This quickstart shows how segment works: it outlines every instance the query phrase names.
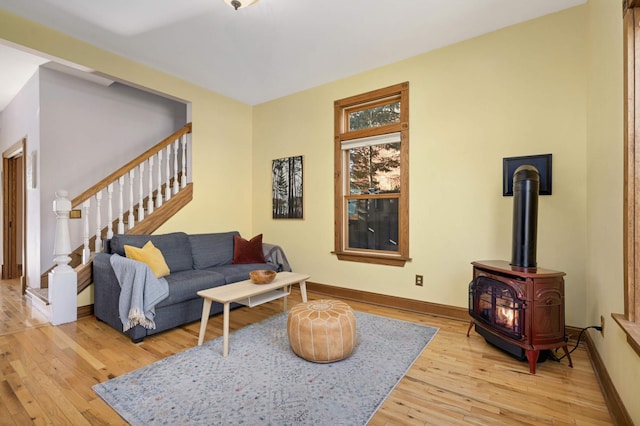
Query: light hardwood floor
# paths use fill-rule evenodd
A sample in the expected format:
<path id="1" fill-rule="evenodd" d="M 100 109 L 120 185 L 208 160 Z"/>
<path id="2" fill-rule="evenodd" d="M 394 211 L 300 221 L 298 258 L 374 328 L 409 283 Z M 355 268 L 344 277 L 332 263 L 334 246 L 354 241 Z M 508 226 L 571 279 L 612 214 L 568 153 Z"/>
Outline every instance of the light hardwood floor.
<path id="1" fill-rule="evenodd" d="M 574 369 L 568 368 L 566 360 L 538 364 L 535 376 L 530 374 L 527 363 L 516 360 L 489 345 L 474 331 L 466 338 L 468 323 L 459 321 L 347 301 L 356 310 L 439 327 L 437 335 L 373 417 L 371 425 L 606 425 L 612 422 L 585 349 L 580 347 L 572 354 Z M 2 324 L 0 335 L 0 425 L 27 425 L 32 424 L 77 425 L 126 424 L 123 420 L 91 390 L 92 386 L 195 346 L 198 338 L 199 322 L 146 338 L 141 344 L 132 344 L 129 339 L 92 317 L 55 327 L 45 324 L 18 295 L 11 282 L 0 281 L 0 305 Z M 242 308 L 232 312 L 230 326 L 232 331 L 281 311 L 281 301 L 275 301 L 255 308 Z M 222 317 L 218 315 L 209 320 L 205 342 L 222 335 Z M 301 299 L 295 291 L 289 300 L 290 306 Z M 310 300 L 320 297 L 310 292 Z"/>
<path id="2" fill-rule="evenodd" d="M 13 333 L 24 329 L 48 324 L 48 321 L 44 315 L 29 305 L 22 296 L 19 281 L 15 279 L 13 280 L 0 280 L 0 335 Z"/>

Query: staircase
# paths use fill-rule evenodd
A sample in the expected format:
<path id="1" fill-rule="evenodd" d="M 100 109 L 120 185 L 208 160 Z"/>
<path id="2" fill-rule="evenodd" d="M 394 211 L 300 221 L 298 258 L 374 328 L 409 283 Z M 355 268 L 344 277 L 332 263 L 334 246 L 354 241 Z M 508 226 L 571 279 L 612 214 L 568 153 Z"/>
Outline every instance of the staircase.
<path id="1" fill-rule="evenodd" d="M 71 260 L 69 264 L 77 272 L 77 295 L 92 283 L 92 254 L 103 251 L 103 241 L 112 237 L 114 233 L 125 234 L 151 234 L 193 199 L 193 183 L 188 181 L 187 162 L 190 146 L 187 136 L 191 133 L 191 123 L 189 123 L 71 200 L 73 212 L 82 219 L 83 243 L 69 254 Z M 41 274 L 41 288 L 27 287 L 26 294 L 34 307 L 49 317 L 50 311 L 48 292 L 48 275 L 53 267 Z M 102 204 L 103 196 L 107 202 Z"/>

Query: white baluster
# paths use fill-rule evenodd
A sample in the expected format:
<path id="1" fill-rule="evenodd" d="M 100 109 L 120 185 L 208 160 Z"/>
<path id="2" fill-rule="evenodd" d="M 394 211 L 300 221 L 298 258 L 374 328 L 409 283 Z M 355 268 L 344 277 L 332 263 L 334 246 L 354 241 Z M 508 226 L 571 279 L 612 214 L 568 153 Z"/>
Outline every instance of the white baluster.
<path id="1" fill-rule="evenodd" d="M 148 179 L 149 181 L 148 190 L 147 215 L 151 215 L 154 209 L 153 194 L 153 172 L 154 158 L 152 155 L 149 159 L 149 168 Z"/>
<path id="2" fill-rule="evenodd" d="M 112 213 L 113 209 L 112 207 L 113 187 L 113 183 L 112 183 L 107 186 L 108 199 L 108 210 L 107 215 L 108 213 L 107 233 L 106 237 L 110 240 L 113 236 L 113 218 Z"/>
<path id="3" fill-rule="evenodd" d="M 156 208 L 158 208 L 163 204 L 162 181 L 162 168 L 163 152 L 161 149 L 158 153 L 158 167 L 157 178 L 158 192 L 156 198 Z"/>
<path id="4" fill-rule="evenodd" d="M 182 161 L 182 169 L 181 167 L 182 175 L 180 185 L 181 189 L 185 188 L 186 186 L 187 180 L 186 157 L 186 149 L 187 136 L 186 134 L 181 137 L 182 150 L 181 155 L 182 153 L 181 163 Z"/>
<path id="5" fill-rule="evenodd" d="M 96 200 L 96 225 L 95 246 L 94 250 L 96 254 L 102 252 L 101 224 L 101 207 L 102 191 L 98 191 L 95 196 Z"/>
<path id="6" fill-rule="evenodd" d="M 145 215 L 144 210 L 144 203 L 143 196 L 144 198 L 143 188 L 144 166 L 145 162 L 141 162 L 139 166 L 139 191 L 138 214 L 138 222 L 141 222 L 144 218 Z"/>
<path id="7" fill-rule="evenodd" d="M 179 184 L 178 177 L 179 179 L 178 160 L 178 156 L 179 140 L 174 141 L 174 165 L 173 169 L 174 171 L 173 192 L 174 195 L 178 193 L 179 191 Z"/>
<path id="8" fill-rule="evenodd" d="M 90 259 L 89 236 L 89 217 L 90 199 L 83 202 L 83 222 L 84 226 L 83 229 L 83 242 L 82 263 L 87 264 Z"/>
<path id="9" fill-rule="evenodd" d="M 170 164 L 171 154 L 171 144 L 166 147 L 167 160 L 166 158 L 166 172 L 165 195 L 165 201 L 168 201 L 171 197 L 171 186 L 170 182 L 171 176 Z"/>
<path id="10" fill-rule="evenodd" d="M 124 229 L 124 203 L 123 199 L 124 191 L 124 176 L 118 177 L 119 191 L 119 211 L 118 220 L 119 218 L 118 225 L 118 234 L 124 234 L 125 230 Z"/>
<path id="11" fill-rule="evenodd" d="M 71 203 L 68 199 L 68 192 L 65 190 L 59 190 L 55 193 L 56 197 L 53 203 L 53 210 L 56 215 L 56 221 L 54 245 L 54 261 L 57 265 L 56 270 L 73 270 L 68 264 L 71 260 L 70 254 L 71 250 L 69 227 L 69 216 L 71 209 Z"/>
<path id="12" fill-rule="evenodd" d="M 135 169 L 131 169 L 129 173 L 129 206 L 128 225 L 128 229 L 132 229 L 135 225 L 134 206 L 134 189 Z"/>

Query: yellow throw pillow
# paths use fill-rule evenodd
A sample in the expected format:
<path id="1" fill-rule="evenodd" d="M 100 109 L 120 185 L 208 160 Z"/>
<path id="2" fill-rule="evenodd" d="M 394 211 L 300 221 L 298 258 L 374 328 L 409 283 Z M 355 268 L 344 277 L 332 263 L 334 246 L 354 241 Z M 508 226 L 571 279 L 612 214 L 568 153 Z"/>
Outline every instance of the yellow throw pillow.
<path id="1" fill-rule="evenodd" d="M 161 251 L 154 246 L 151 241 L 149 241 L 141 248 L 128 245 L 124 245 L 126 257 L 135 260 L 143 262 L 147 264 L 155 275 L 159 278 L 171 274 L 168 266 Z"/>

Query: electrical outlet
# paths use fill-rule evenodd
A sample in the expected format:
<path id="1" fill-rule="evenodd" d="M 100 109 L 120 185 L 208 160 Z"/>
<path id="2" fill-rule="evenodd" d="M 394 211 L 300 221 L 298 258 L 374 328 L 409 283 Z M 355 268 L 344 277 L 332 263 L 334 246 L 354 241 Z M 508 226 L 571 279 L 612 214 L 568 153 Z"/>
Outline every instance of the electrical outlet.
<path id="1" fill-rule="evenodd" d="M 415 278 L 415 285 L 418 286 L 423 286 L 423 275 L 416 275 Z"/>
<path id="2" fill-rule="evenodd" d="M 601 329 L 600 331 L 603 338 L 604 336 L 605 324 L 605 320 L 604 316 L 601 315 L 600 320 L 601 322 L 600 327 L 601 325 Z"/>

